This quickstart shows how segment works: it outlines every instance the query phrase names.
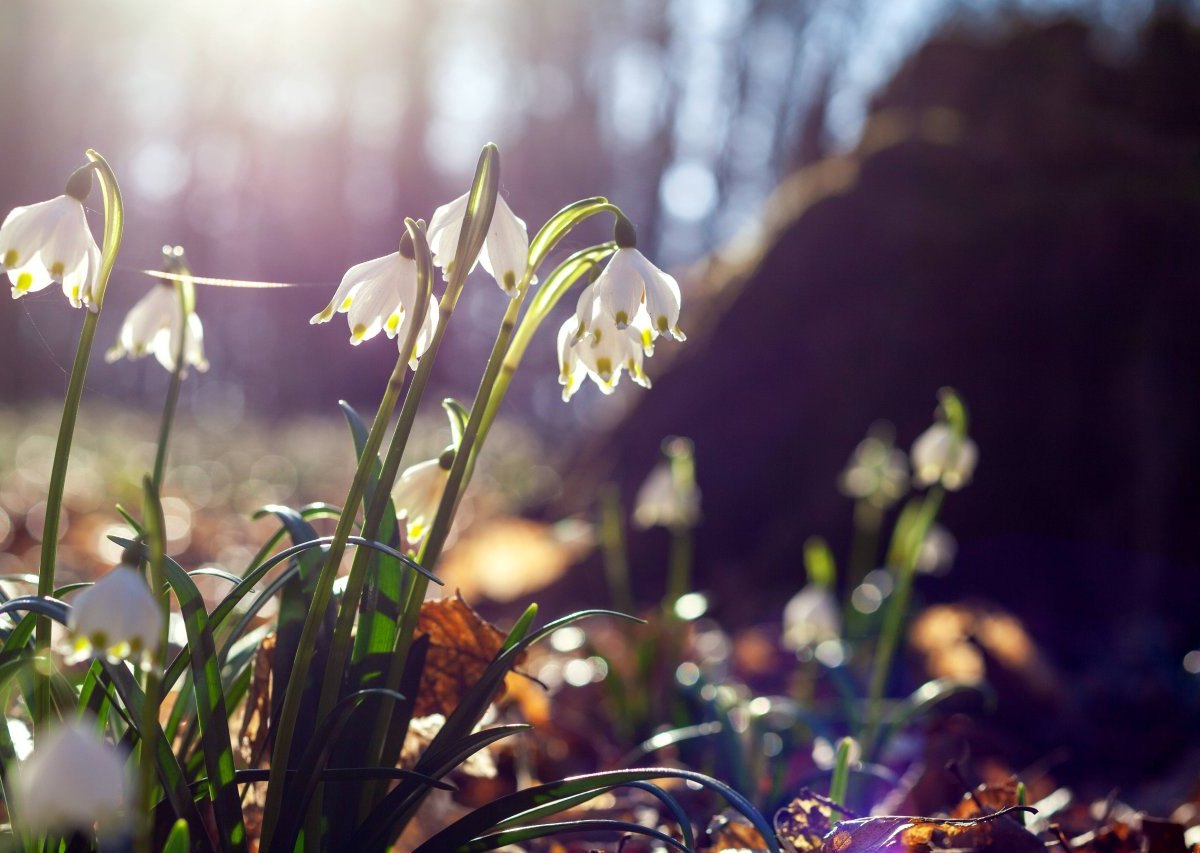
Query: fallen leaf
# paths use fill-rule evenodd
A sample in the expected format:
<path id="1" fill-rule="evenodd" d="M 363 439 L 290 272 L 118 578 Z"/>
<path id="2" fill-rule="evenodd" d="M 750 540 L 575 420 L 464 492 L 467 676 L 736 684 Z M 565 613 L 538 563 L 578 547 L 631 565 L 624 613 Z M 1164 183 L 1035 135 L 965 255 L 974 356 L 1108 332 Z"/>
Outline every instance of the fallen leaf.
<path id="1" fill-rule="evenodd" d="M 814 853 L 825 849 L 825 836 L 829 834 L 834 824 L 833 813 L 836 807 L 832 802 L 808 790 L 803 790 L 800 795 L 775 814 L 774 825 L 777 837 L 797 853 Z"/>
<path id="2" fill-rule="evenodd" d="M 422 605 L 415 633 L 429 635 L 430 643 L 413 712 L 413 717 L 423 717 L 435 714 L 450 715 L 463 697 L 480 678 L 500 650 L 506 634 L 480 617 L 457 593 L 453 596 L 425 601 Z M 493 697 L 493 701 L 504 694 L 505 686 L 503 682 Z M 525 657 L 522 653 L 514 663 L 518 663 Z"/>
<path id="3" fill-rule="evenodd" d="M 961 820 L 898 816 L 882 816 L 839 822 L 826 838 L 823 850 L 832 853 L 873 853 L 877 851 L 896 851 L 900 853 L 924 853 L 941 850 L 972 851 L 976 853 L 1045 853 L 1045 844 L 1014 819 L 1013 812 L 1025 807 L 1015 807 L 970 820 Z"/>
<path id="4" fill-rule="evenodd" d="M 727 812 L 715 816 L 711 819 L 705 831 L 705 842 L 703 848 L 714 853 L 765 853 L 769 847 L 760 832 L 752 826 L 744 816 L 738 813 Z"/>
<path id="5" fill-rule="evenodd" d="M 972 792 L 965 795 L 949 816 L 954 819 L 970 819 L 997 812 L 1018 805 L 1018 779 L 1014 776 L 1002 783 L 981 785 Z"/>
<path id="6" fill-rule="evenodd" d="M 238 753 L 245 767 L 255 768 L 269 746 L 272 679 L 272 668 L 276 643 L 276 634 L 272 632 L 264 637 L 255 653 L 252 665 L 252 676 L 245 704 L 238 742 Z"/>

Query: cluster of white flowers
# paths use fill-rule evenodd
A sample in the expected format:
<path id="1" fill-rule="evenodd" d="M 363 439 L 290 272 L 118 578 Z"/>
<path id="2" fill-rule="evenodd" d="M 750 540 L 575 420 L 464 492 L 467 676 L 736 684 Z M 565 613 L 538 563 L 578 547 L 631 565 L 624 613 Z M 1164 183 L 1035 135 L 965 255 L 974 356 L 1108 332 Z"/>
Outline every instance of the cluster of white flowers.
<path id="1" fill-rule="evenodd" d="M 651 383 L 643 368 L 643 358 L 653 355 L 655 340 L 661 335 L 669 335 L 682 342 L 686 337 L 677 325 L 682 302 L 679 287 L 674 278 L 655 267 L 632 245 L 618 247 L 601 275 L 581 292 L 574 315 L 565 320 L 558 333 L 559 381 L 563 386 L 563 400 L 569 400 L 587 377 L 591 378 L 604 394 L 611 394 L 625 369 L 633 381 L 648 389 Z"/>

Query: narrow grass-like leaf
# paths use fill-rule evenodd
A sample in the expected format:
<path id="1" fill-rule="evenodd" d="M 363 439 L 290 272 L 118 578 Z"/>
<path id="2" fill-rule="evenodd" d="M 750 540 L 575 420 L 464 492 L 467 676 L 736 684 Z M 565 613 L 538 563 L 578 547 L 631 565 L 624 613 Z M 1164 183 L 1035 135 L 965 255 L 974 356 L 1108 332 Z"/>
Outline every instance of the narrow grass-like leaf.
<path id="1" fill-rule="evenodd" d="M 615 765 L 619 768 L 631 767 L 643 758 L 662 749 L 681 743 L 714 735 L 722 731 L 724 727 L 720 721 L 710 721 L 658 733 L 647 739 L 624 755 Z"/>
<path id="2" fill-rule="evenodd" d="M 180 605 L 191 654 L 192 681 L 195 693 L 198 720 L 208 774 L 211 784 L 213 808 L 222 848 L 226 850 L 246 850 L 247 835 L 234 778 L 234 759 L 227 718 L 228 714 L 222 687 L 218 658 L 202 596 L 190 577 L 173 561 L 164 561 L 164 571 Z"/>
<path id="3" fill-rule="evenodd" d="M 626 821 L 592 818 L 509 829 L 479 837 L 453 848 L 453 853 L 480 853 L 522 843 L 529 840 L 555 835 L 610 832 L 623 833 L 627 835 L 643 835 L 675 849 L 689 853 L 692 849 L 659 830 Z M 417 849 L 423 853 L 431 853 L 423 846 Z"/>
<path id="4" fill-rule="evenodd" d="M 393 702 L 404 702 L 404 696 L 392 691 L 375 688 L 357 691 L 341 699 L 334 707 L 328 716 L 319 723 L 310 744 L 297 767 L 296 781 L 289 783 L 297 786 L 297 790 L 277 828 L 276 841 L 284 849 L 291 849 L 295 844 L 307 806 L 321 781 L 321 774 L 338 740 L 351 716 L 361 703 L 368 698 L 377 697 Z M 306 839 L 306 846 L 319 843 L 319 839 Z"/>
<path id="5" fill-rule="evenodd" d="M 145 697 L 134 676 L 124 664 L 115 664 L 103 662 L 104 676 L 111 683 L 120 698 L 126 714 L 132 725 L 132 729 L 140 739 L 150 744 L 154 751 L 157 774 L 162 785 L 167 799 L 176 816 L 186 819 L 191 826 L 200 827 L 205 825 L 198 812 L 189 791 L 184 773 L 157 720 L 145 718 L 143 713 Z"/>
<path id="6" fill-rule="evenodd" d="M 723 796 L 732 806 L 744 815 L 766 840 L 771 853 L 781 853 L 774 833 L 762 815 L 741 795 L 720 781 L 696 772 L 667 768 L 649 768 L 645 769 L 612 771 L 582 775 L 528 788 L 499 798 L 475 810 L 427 840 L 413 853 L 435 853 L 442 851 L 465 849 L 464 845 L 517 816 L 535 809 L 544 814 L 551 803 L 577 802 L 577 797 L 588 792 L 598 795 L 630 782 L 670 778 L 684 779 L 711 789 Z"/>
<path id="7" fill-rule="evenodd" d="M 162 853 L 187 853 L 190 847 L 190 836 L 188 824 L 186 820 L 181 819 L 176 821 L 164 845 Z"/>

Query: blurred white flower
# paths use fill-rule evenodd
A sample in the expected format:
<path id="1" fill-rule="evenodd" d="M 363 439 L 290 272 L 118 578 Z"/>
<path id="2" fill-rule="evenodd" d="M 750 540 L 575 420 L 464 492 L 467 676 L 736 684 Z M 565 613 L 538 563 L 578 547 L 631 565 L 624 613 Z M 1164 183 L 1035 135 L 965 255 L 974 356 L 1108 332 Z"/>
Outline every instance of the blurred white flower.
<path id="1" fill-rule="evenodd" d="M 398 251 L 389 255 L 355 265 L 346 272 L 328 305 L 310 319 L 310 324 L 327 323 L 335 313 L 347 313 L 352 345 L 357 345 L 382 331 L 390 338 L 398 338 L 400 347 L 406 339 L 412 322 L 411 309 L 418 297 L 418 278 L 415 260 Z M 427 349 L 439 317 L 437 301 L 431 296 L 413 355 L 413 361 Z"/>
<path id="2" fill-rule="evenodd" d="M 829 587 L 809 583 L 786 603 L 783 615 L 783 635 L 782 640 L 784 647 L 794 651 L 799 651 L 813 648 L 828 640 L 838 640 L 841 635 L 841 617 L 838 605 Z"/>
<path id="3" fill-rule="evenodd" d="M 635 247 L 624 247 L 616 250 L 597 280 L 582 293 L 575 317 L 588 332 L 603 318 L 622 330 L 630 326 L 648 325 L 651 339 L 667 333 L 681 342 L 687 338 L 677 325 L 682 301 L 676 279 L 652 265 Z M 639 323 L 640 313 L 645 319 Z"/>
<path id="4" fill-rule="evenodd" d="M 559 381 L 563 386 L 563 399 L 567 402 L 579 388 L 584 378 L 590 376 L 604 394 L 612 394 L 623 370 L 628 370 L 634 382 L 649 389 L 651 383 L 643 368 L 643 362 L 651 337 L 648 327 L 631 325 L 619 329 L 603 312 L 599 301 L 591 297 L 598 282 L 588 286 L 581 295 L 580 304 L 586 303 L 591 314 L 591 321 L 586 327 L 580 324 L 576 315 L 569 317 L 560 328 L 558 335 Z"/>
<path id="5" fill-rule="evenodd" d="M 399 477 L 393 490 L 393 498 L 398 516 L 405 518 L 407 539 L 410 546 L 419 543 L 427 534 L 436 514 L 448 478 L 453 456 L 447 451 L 438 458 L 419 463 L 406 469 Z"/>
<path id="6" fill-rule="evenodd" d="M 525 271 L 528 257 L 529 241 L 525 222 L 515 215 L 502 196 L 497 196 L 492 220 L 481 251 L 477 261 L 509 296 L 515 295 L 517 283 Z M 435 210 L 428 227 L 428 240 L 434 262 L 448 276 L 455 257 L 469 198 L 467 193 Z"/>
<path id="7" fill-rule="evenodd" d="M 69 647 L 65 652 L 69 663 L 78 662 L 94 654 L 101 655 L 114 662 L 129 658 L 141 657 L 145 666 L 157 647 L 164 618 L 160 605 L 137 570 L 126 565 L 120 565 L 74 597 L 68 621 Z"/>
<path id="8" fill-rule="evenodd" d="M 910 452 L 914 470 L 913 479 L 916 484 L 925 486 L 940 482 L 948 491 L 958 490 L 970 482 L 978 460 L 978 448 L 974 441 L 965 436 L 960 436 L 947 422 L 937 422 L 930 427 L 916 439 Z"/>
<path id="9" fill-rule="evenodd" d="M 59 725 L 37 742 L 30 756 L 11 768 L 10 786 L 21 828 L 36 834 L 74 830 L 90 833 L 97 822 L 110 827 L 127 820 L 134 790 L 125 769 L 126 756 L 96 734 L 95 725 L 77 720 Z"/>
<path id="10" fill-rule="evenodd" d="M 637 493 L 634 511 L 634 523 L 641 528 L 660 526 L 671 528 L 683 526 L 692 527 L 698 522 L 700 513 L 700 491 L 694 484 L 678 483 L 670 460 L 662 460 L 653 468 Z"/>
<path id="11" fill-rule="evenodd" d="M 113 347 L 108 350 L 105 357 L 107 362 L 114 362 L 123 357 L 135 360 L 151 353 L 167 371 L 174 371 L 182 325 L 181 319 L 183 311 L 178 290 L 171 282 L 164 282 L 155 286 L 133 306 L 125 318 Z M 192 311 L 187 320 L 184 360 L 185 367 L 192 366 L 203 373 L 209 366 L 204 354 L 202 324 L 197 314 Z"/>
<path id="12" fill-rule="evenodd" d="M 73 307 L 90 304 L 93 283 L 100 266 L 100 250 L 88 226 L 82 200 L 70 194 L 63 194 L 51 200 L 13 209 L 0 226 L 0 270 L 8 273 L 14 299 L 43 289 L 54 283 L 60 283 Z"/>
<path id="13" fill-rule="evenodd" d="M 916 561 L 916 569 L 921 572 L 931 574 L 944 574 L 951 568 L 957 553 L 958 546 L 955 537 L 944 527 L 935 523 L 928 530 L 922 542 Z"/>
<path id="14" fill-rule="evenodd" d="M 882 509 L 886 509 L 902 497 L 908 489 L 909 468 L 906 454 L 879 435 L 873 433 L 858 444 L 838 480 L 839 489 L 848 497 L 865 500 Z"/>

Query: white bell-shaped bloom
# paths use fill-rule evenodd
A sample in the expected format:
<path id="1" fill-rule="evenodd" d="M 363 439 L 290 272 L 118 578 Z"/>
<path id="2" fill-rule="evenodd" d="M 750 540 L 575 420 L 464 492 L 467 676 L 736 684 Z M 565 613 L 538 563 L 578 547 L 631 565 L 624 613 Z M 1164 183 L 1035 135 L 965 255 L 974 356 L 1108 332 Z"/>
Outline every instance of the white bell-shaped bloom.
<path id="1" fill-rule="evenodd" d="M 784 609 L 782 642 L 785 648 L 796 651 L 814 648 L 826 641 L 839 639 L 841 635 L 841 616 L 837 601 L 828 587 L 809 583 L 789 600 Z"/>
<path id="2" fill-rule="evenodd" d="M 406 469 L 399 477 L 392 493 L 397 515 L 405 518 L 407 539 L 410 546 L 418 543 L 426 536 L 435 517 L 448 479 L 451 460 L 449 453 L 438 458 L 419 463 Z"/>
<path id="3" fill-rule="evenodd" d="M 948 490 L 958 490 L 971 481 L 978 459 L 978 447 L 969 437 L 961 436 L 946 422 L 937 422 L 930 427 L 916 439 L 910 452 L 914 471 L 913 480 L 919 485 L 924 486 L 939 482 Z"/>
<path id="4" fill-rule="evenodd" d="M 126 756 L 99 736 L 94 723 L 78 720 L 58 725 L 39 740 L 28 758 L 12 767 L 9 783 L 15 810 L 22 829 L 37 835 L 74 830 L 90 833 L 98 822 L 108 829 L 116 829 L 128 819 L 133 799 L 133 785 L 126 771 Z"/>
<path id="5" fill-rule="evenodd" d="M 525 271 L 528 257 L 529 241 L 525 222 L 515 215 L 502 197 L 497 196 L 493 216 L 478 261 L 506 293 L 515 296 L 517 283 Z M 428 240 L 434 262 L 448 276 L 456 254 L 469 199 L 468 193 L 436 209 L 429 223 Z"/>
<path id="6" fill-rule="evenodd" d="M 398 251 L 389 255 L 355 265 L 346 272 L 328 305 L 309 320 L 311 324 L 328 322 L 337 313 L 346 313 L 351 333 L 350 343 L 357 345 L 383 332 L 390 338 L 397 338 L 401 348 L 407 339 L 413 319 L 411 310 L 418 297 L 418 274 L 415 260 Z M 439 317 L 438 302 L 431 296 L 410 361 L 414 368 L 417 358 L 425 352 L 431 342 Z"/>
<path id="7" fill-rule="evenodd" d="M 8 273 L 14 299 L 43 289 L 54 283 L 59 283 L 73 307 L 91 303 L 93 282 L 100 266 L 100 250 L 89 228 L 82 202 L 73 196 L 64 194 L 48 201 L 13 209 L 0 226 L 0 270 Z"/>
<path id="8" fill-rule="evenodd" d="M 951 532 L 941 525 L 934 523 L 926 533 L 917 555 L 916 569 L 923 573 L 938 575 L 947 573 L 951 568 L 957 554 L 958 542 Z"/>
<path id="9" fill-rule="evenodd" d="M 867 501 L 883 509 L 892 505 L 902 497 L 908 489 L 909 473 L 908 459 L 905 453 L 877 435 L 870 435 L 857 445 L 838 481 L 839 488 L 846 496 Z"/>
<path id="10" fill-rule="evenodd" d="M 644 356 L 653 351 L 649 327 L 636 323 L 619 329 L 604 312 L 594 292 L 598 282 L 590 285 L 581 293 L 576 315 L 569 317 L 560 328 L 558 335 L 559 381 L 563 386 L 563 399 L 567 402 L 579 388 L 585 376 L 590 376 L 604 394 L 612 394 L 624 369 L 628 371 L 634 382 L 648 389 L 652 384 L 644 369 Z M 590 317 L 590 324 L 581 324 L 578 318 L 580 311 L 586 311 Z"/>
<path id="11" fill-rule="evenodd" d="M 183 311 L 178 291 L 169 281 L 153 287 L 127 314 L 119 332 L 116 343 L 106 354 L 105 359 L 111 363 L 123 357 L 135 360 L 151 353 L 166 370 L 173 372 L 179 348 Z M 204 354 L 203 339 L 203 326 L 198 316 L 193 312 L 188 316 L 184 346 L 184 366 L 194 367 L 203 373 L 209 366 Z"/>
<path id="12" fill-rule="evenodd" d="M 692 527 L 698 522 L 700 510 L 700 491 L 694 484 L 680 483 L 674 473 L 670 460 L 663 460 L 654 467 L 638 491 L 634 507 L 634 521 L 637 526 L 644 528 L 659 526 L 671 528 L 680 527 Z"/>
<path id="13" fill-rule="evenodd" d="M 138 571 L 126 565 L 120 565 L 78 594 L 73 601 L 68 621 L 70 647 L 66 650 L 68 662 L 77 662 L 93 655 L 102 655 L 111 661 L 140 657 L 148 664 L 148 656 L 156 649 L 164 622 L 163 611 Z"/>
<path id="14" fill-rule="evenodd" d="M 677 281 L 671 276 L 655 267 L 635 247 L 617 248 L 607 265 L 593 285 L 587 301 L 581 298 L 577 311 L 577 318 L 589 329 L 597 317 L 606 317 L 620 329 L 639 325 L 639 315 L 644 313 L 653 338 L 661 334 L 668 334 L 681 342 L 687 338 L 678 326 L 681 303 L 681 295 Z M 591 303 L 599 303 L 600 311 L 593 311 Z"/>

